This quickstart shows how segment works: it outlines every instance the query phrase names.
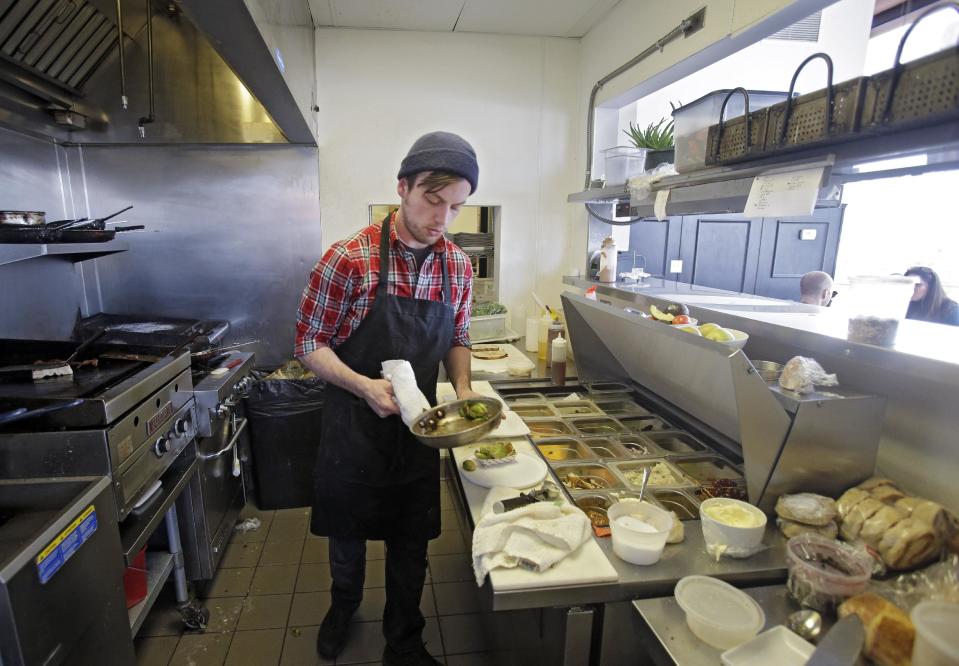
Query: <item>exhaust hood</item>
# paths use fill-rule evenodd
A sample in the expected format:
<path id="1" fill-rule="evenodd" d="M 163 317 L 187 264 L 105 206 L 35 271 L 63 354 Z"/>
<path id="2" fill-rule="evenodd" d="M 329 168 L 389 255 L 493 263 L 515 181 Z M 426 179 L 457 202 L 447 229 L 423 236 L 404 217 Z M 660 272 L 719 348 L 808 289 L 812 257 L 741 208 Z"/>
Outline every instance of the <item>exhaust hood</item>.
<path id="1" fill-rule="evenodd" d="M 74 144 L 265 143 L 293 143 L 315 145 L 315 136 L 275 62 L 255 20 L 242 0 L 5 0 L 0 3 L 0 124 Z M 123 37 L 122 59 L 118 43 L 118 9 Z"/>

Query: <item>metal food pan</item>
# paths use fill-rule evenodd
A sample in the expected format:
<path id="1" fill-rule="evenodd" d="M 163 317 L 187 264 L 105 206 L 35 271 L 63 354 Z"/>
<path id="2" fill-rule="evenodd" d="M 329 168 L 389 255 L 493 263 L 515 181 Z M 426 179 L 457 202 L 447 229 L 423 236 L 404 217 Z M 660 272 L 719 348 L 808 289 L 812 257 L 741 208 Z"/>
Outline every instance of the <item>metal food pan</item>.
<path id="1" fill-rule="evenodd" d="M 510 409 L 523 419 L 536 418 L 553 418 L 557 416 L 556 412 L 548 403 L 544 402 L 534 403 L 535 402 L 520 402 L 511 404 Z"/>
<path id="2" fill-rule="evenodd" d="M 631 459 L 633 456 L 613 438 L 597 437 L 591 438 L 583 438 L 582 443 L 591 450 L 594 455 L 600 458 L 619 459 Z"/>
<path id="3" fill-rule="evenodd" d="M 646 433 L 645 436 L 668 455 L 682 455 L 702 453 L 709 451 L 708 447 L 697 439 L 687 433 L 680 431 L 667 431 L 663 432 L 654 432 Z"/>
<path id="4" fill-rule="evenodd" d="M 570 426 L 565 422 L 559 419 L 528 419 L 526 423 L 530 430 L 530 437 L 535 441 L 546 439 L 563 438 L 569 438 L 576 434 Z"/>
<path id="5" fill-rule="evenodd" d="M 647 415 L 652 413 L 649 410 L 627 397 L 623 398 L 601 398 L 597 397 L 593 402 L 600 410 L 608 415 L 613 416 Z"/>
<path id="6" fill-rule="evenodd" d="M 580 490 L 587 490 L 591 491 L 611 489 L 623 489 L 624 485 L 620 478 L 612 472 L 610 468 L 603 464 L 597 463 L 583 463 L 577 464 L 571 464 L 557 465 L 554 469 L 555 475 L 566 489 L 573 492 Z M 571 474 L 599 483 L 603 487 L 598 489 L 588 488 L 571 488 L 564 479 Z"/>
<path id="7" fill-rule="evenodd" d="M 657 465 L 664 465 L 671 473 L 676 482 L 665 484 L 655 484 L 651 478 L 648 487 L 648 491 L 666 488 L 675 488 L 696 486 L 697 485 L 673 465 L 665 459 L 657 459 L 637 460 L 609 463 L 610 467 L 627 488 L 637 490 L 641 488 L 642 478 L 631 480 L 628 474 L 638 471 L 641 477 L 643 469 L 647 467 L 651 468 Z"/>
<path id="8" fill-rule="evenodd" d="M 619 421 L 632 432 L 643 434 L 653 432 L 662 432 L 675 430 L 675 426 L 658 415 L 651 415 L 620 417 Z"/>
<path id="9" fill-rule="evenodd" d="M 660 506 L 662 506 L 665 510 L 674 512 L 681 521 L 696 520 L 700 520 L 699 502 L 690 495 L 678 490 L 653 490 L 652 496 Z"/>
<path id="10" fill-rule="evenodd" d="M 555 400 L 562 399 L 572 394 L 586 395 L 588 389 L 580 384 L 568 384 L 566 385 L 560 385 L 540 387 L 537 390 L 542 393 L 547 400 Z"/>
<path id="11" fill-rule="evenodd" d="M 602 436 L 614 436 L 624 433 L 628 430 L 617 420 L 607 416 L 601 416 L 599 417 L 593 417 L 569 419 L 568 424 L 569 422 L 582 437 Z"/>
<path id="12" fill-rule="evenodd" d="M 606 519 L 606 525 L 597 525 L 590 520 L 594 527 L 608 527 L 608 520 L 607 511 L 613 502 L 605 495 L 589 493 L 584 493 L 573 497 L 574 504 L 589 516 L 589 512 L 593 511 L 599 514 Z"/>
<path id="13" fill-rule="evenodd" d="M 709 455 L 705 456 L 693 456 L 674 459 L 671 462 L 685 474 L 699 484 L 708 484 L 720 479 L 742 480 L 744 477 L 738 468 L 730 462 L 718 456 Z"/>
<path id="14" fill-rule="evenodd" d="M 597 457 L 590 448 L 584 442 L 571 438 L 565 439 L 545 439 L 535 445 L 551 465 L 558 463 L 580 460 L 595 460 Z"/>
<path id="15" fill-rule="evenodd" d="M 524 393 L 519 393 L 508 395 L 503 395 L 503 401 L 508 405 L 527 403 L 531 403 L 544 402 L 545 399 L 543 394 L 534 392 L 528 392 Z"/>
<path id="16" fill-rule="evenodd" d="M 550 405 L 561 418 L 565 418 L 585 416 L 600 416 L 604 415 L 603 411 L 598 408 L 596 404 L 588 400 L 561 400 L 551 402 Z"/>
<path id="17" fill-rule="evenodd" d="M 664 457 L 665 453 L 644 436 L 636 434 L 625 434 L 618 438 L 619 444 L 629 453 L 630 457 L 635 458 Z"/>
<path id="18" fill-rule="evenodd" d="M 588 389 L 590 393 L 599 395 L 621 393 L 629 394 L 630 390 L 630 387 L 624 384 L 616 382 L 594 382 L 588 384 Z"/>

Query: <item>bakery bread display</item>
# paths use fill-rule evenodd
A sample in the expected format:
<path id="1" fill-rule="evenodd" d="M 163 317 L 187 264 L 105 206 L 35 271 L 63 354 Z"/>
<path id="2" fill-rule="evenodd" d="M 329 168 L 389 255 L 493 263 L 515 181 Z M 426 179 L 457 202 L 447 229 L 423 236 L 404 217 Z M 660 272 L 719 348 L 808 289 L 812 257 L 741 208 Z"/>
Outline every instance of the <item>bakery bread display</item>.
<path id="1" fill-rule="evenodd" d="M 778 516 L 783 519 L 814 526 L 827 526 L 836 519 L 838 512 L 835 501 L 828 497 L 812 493 L 784 494 L 778 499 L 775 509 Z"/>
<path id="2" fill-rule="evenodd" d="M 915 636 L 915 629 L 908 615 L 897 606 L 882 597 L 872 593 L 865 593 L 848 599 L 839 606 L 838 613 L 840 618 L 853 614 L 861 618 L 865 631 L 864 653 L 878 666 L 910 666 Z"/>
<path id="3" fill-rule="evenodd" d="M 824 526 L 809 525 L 804 523 L 797 522 L 782 518 L 777 519 L 777 525 L 783 535 L 788 539 L 802 534 L 813 533 L 818 534 L 831 539 L 835 539 L 838 534 L 838 526 L 834 521 Z"/>

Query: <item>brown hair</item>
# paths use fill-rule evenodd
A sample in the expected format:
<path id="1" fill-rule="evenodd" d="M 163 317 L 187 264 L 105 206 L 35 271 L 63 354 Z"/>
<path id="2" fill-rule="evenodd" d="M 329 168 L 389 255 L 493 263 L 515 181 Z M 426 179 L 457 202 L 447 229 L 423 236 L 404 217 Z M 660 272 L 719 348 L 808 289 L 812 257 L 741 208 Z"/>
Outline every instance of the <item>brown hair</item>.
<path id="1" fill-rule="evenodd" d="M 441 170 L 420 172 L 406 176 L 405 179 L 411 191 L 417 184 L 417 178 L 425 172 L 426 176 L 418 184 L 424 188 L 426 192 L 431 194 L 436 193 L 444 188 L 461 180 L 465 180 L 462 176 Z"/>
<path id="2" fill-rule="evenodd" d="M 905 273 L 906 276 L 917 276 L 928 286 L 926 296 L 920 301 L 910 302 L 907 314 L 907 318 L 936 321 L 940 314 L 940 311 L 949 300 L 939 277 L 931 268 L 920 266 L 910 267 Z"/>

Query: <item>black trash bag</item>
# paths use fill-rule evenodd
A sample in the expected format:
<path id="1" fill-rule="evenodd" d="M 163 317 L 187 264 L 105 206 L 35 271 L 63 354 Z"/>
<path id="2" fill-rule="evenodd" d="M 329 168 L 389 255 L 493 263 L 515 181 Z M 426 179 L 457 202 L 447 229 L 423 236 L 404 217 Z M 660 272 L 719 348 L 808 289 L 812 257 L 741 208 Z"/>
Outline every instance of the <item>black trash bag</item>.
<path id="1" fill-rule="evenodd" d="M 244 402 L 249 426 L 258 507 L 262 510 L 271 510 L 311 506 L 313 501 L 313 481 L 312 474 L 319 442 L 325 387 L 325 383 L 317 378 L 289 380 L 261 380 L 254 384 Z"/>

